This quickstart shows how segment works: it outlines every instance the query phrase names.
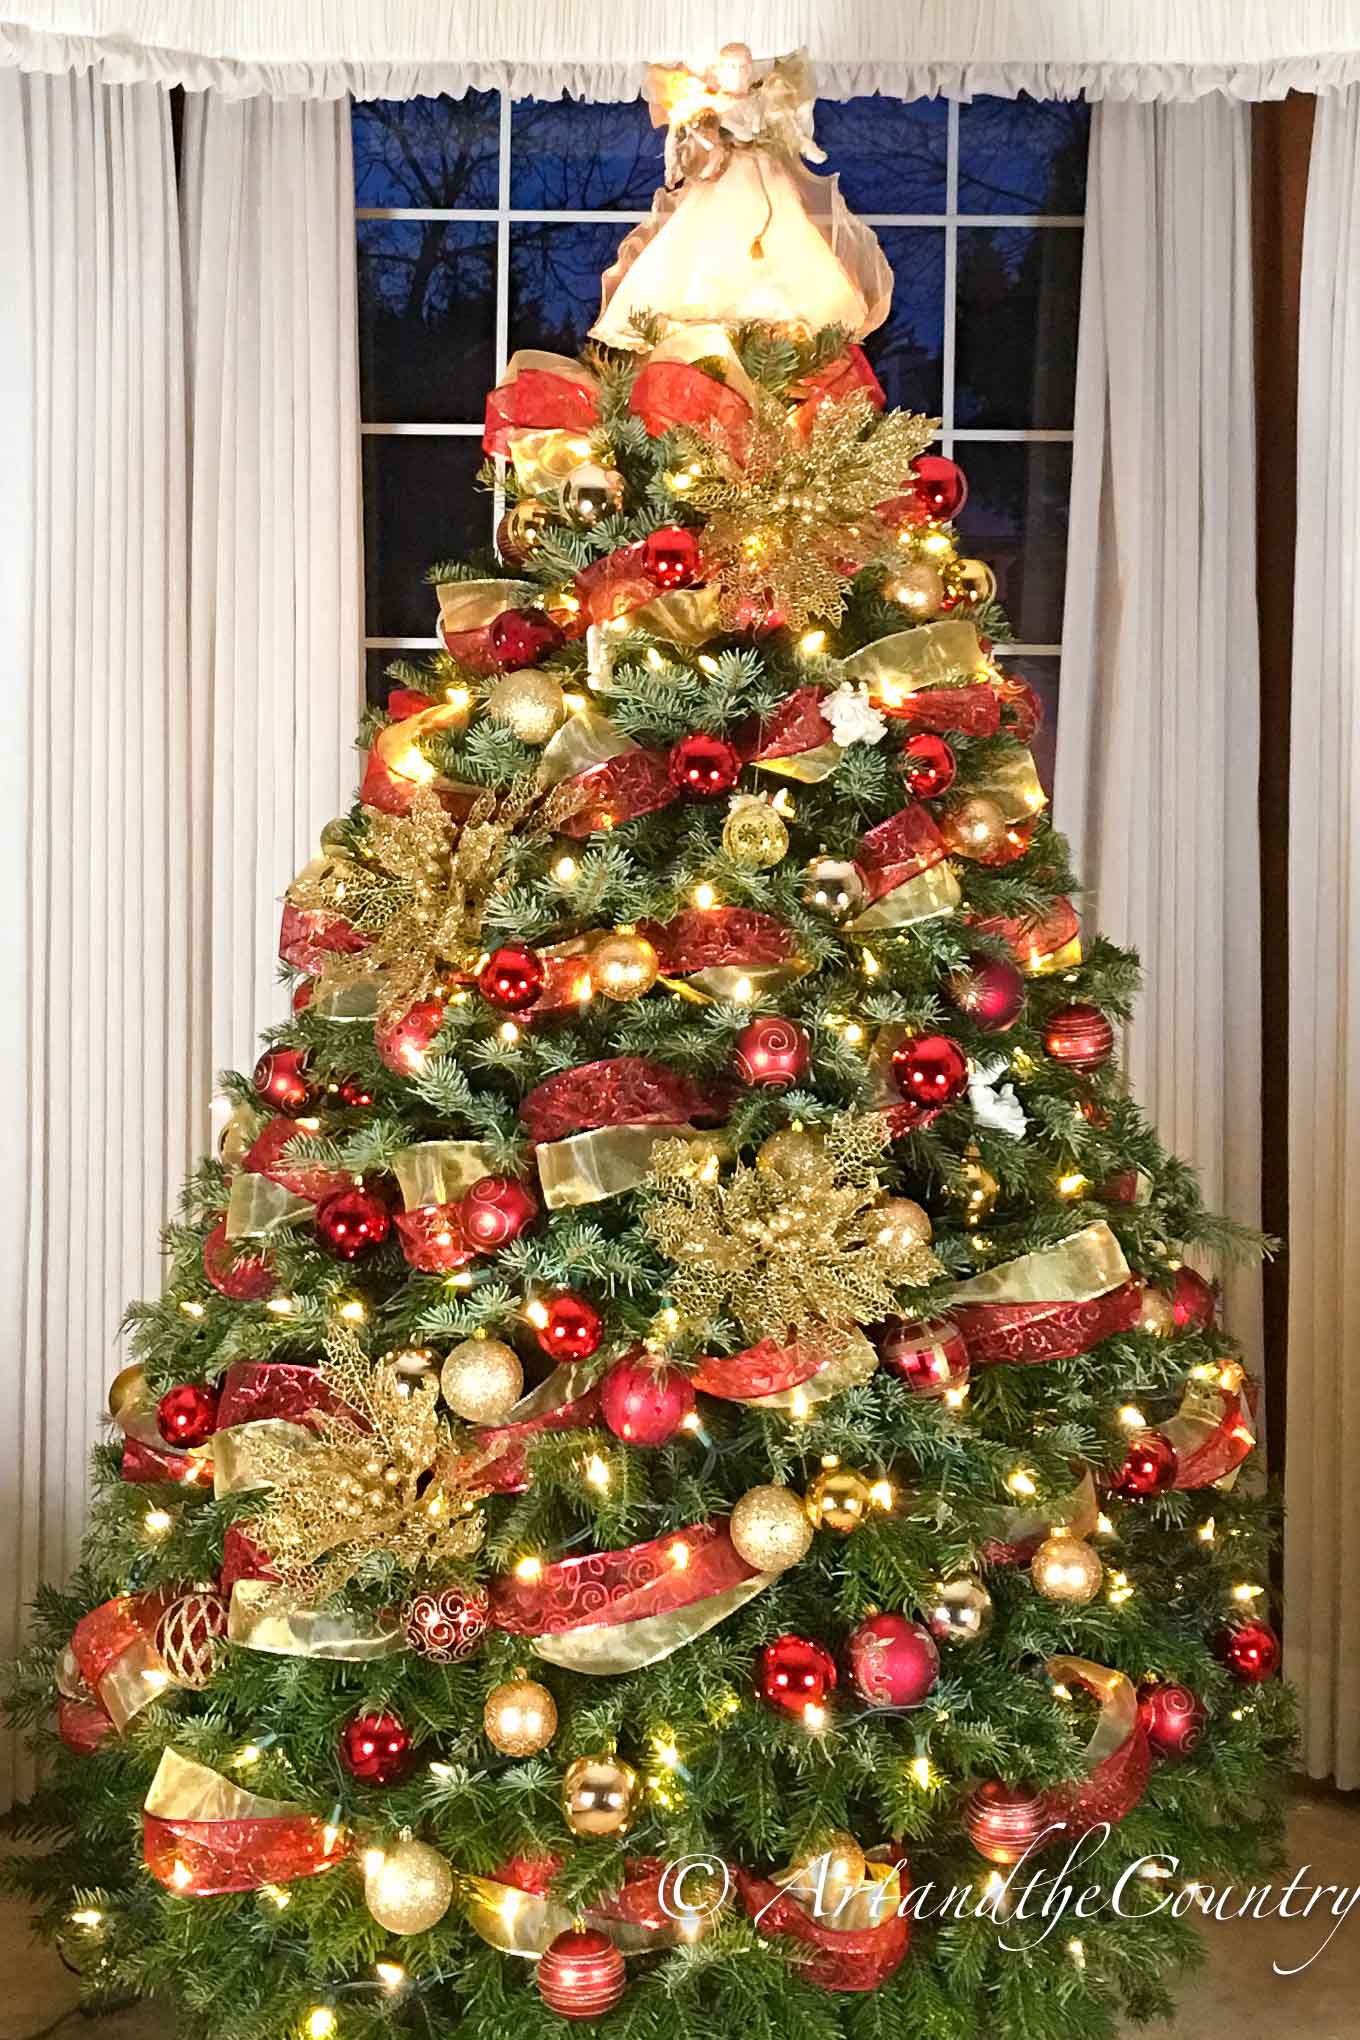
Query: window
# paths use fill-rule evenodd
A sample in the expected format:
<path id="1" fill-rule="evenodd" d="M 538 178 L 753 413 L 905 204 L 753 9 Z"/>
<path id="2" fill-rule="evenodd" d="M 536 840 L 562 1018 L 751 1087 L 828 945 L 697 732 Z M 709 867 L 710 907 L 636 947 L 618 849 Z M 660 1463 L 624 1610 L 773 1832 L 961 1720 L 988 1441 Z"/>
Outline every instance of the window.
<path id="1" fill-rule="evenodd" d="M 484 397 L 513 349 L 531 345 L 576 353 L 599 306 L 599 279 L 631 223 L 645 216 L 662 174 L 662 140 L 642 105 L 504 99 L 494 92 L 449 99 L 356 103 L 353 113 L 358 243 L 369 684 L 376 696 L 393 652 L 433 646 L 434 597 L 422 579 L 428 563 L 488 544 L 494 524 L 492 500 L 475 488 Z M 1065 556 L 1088 115 L 1082 102 L 897 100 L 874 97 L 818 106 L 817 133 L 850 205 L 875 225 L 897 279 L 891 316 L 865 345 L 890 401 L 941 416 L 940 446 L 964 465 L 971 488 L 959 529 L 994 566 L 1017 639 L 1006 663 L 1037 685 L 1049 710 L 1041 769 L 1049 776 Z"/>

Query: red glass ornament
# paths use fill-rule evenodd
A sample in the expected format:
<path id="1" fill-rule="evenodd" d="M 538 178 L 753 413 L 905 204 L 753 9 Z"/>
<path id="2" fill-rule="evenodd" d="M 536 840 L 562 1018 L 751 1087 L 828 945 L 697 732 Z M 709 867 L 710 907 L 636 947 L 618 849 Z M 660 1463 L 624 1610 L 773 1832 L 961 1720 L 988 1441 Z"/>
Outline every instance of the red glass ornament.
<path id="1" fill-rule="evenodd" d="M 1260 1621 L 1250 1621 L 1226 1630 L 1217 1641 L 1216 1647 L 1218 1654 L 1234 1676 L 1244 1683 L 1263 1683 L 1278 1672 L 1281 1660 L 1281 1647 L 1278 1637 L 1269 1625 Z"/>
<path id="2" fill-rule="evenodd" d="M 167 1443 L 186 1448 L 198 1447 L 209 1438 L 215 1429 L 219 1396 L 216 1390 L 203 1384 L 184 1384 L 166 1391 L 157 1404 L 157 1428 Z"/>
<path id="3" fill-rule="evenodd" d="M 931 799 L 943 794 L 953 785 L 956 776 L 957 764 L 954 752 L 944 738 L 932 732 L 920 731 L 911 735 L 904 745 L 901 758 L 901 770 L 909 792 L 918 799 Z"/>
<path id="4" fill-rule="evenodd" d="M 551 1942 L 537 1965 L 536 1983 L 543 2002 L 562 2017 L 579 2020 L 595 2020 L 611 2010 L 622 1998 L 626 1984 L 625 1957 L 603 1931 L 583 1928 L 564 1931 Z"/>
<path id="5" fill-rule="evenodd" d="M 1172 1442 L 1158 1431 L 1149 1430 L 1138 1435 L 1130 1443 L 1124 1463 L 1112 1483 L 1113 1491 L 1125 1499 L 1144 1499 L 1166 1493 L 1174 1484 L 1178 1469 L 1178 1458 Z"/>
<path id="6" fill-rule="evenodd" d="M 1178 1758 L 1187 1754 L 1199 1743 L 1206 1718 L 1206 1710 L 1196 1695 L 1184 1684 L 1149 1681 L 1139 1687 L 1139 1717 L 1150 1742 L 1158 1753 L 1167 1757 Z"/>
<path id="7" fill-rule="evenodd" d="M 585 1360 L 595 1353 L 603 1339 L 603 1322 L 599 1314 L 587 1300 L 571 1292 L 563 1292 L 545 1301 L 543 1323 L 535 1323 L 536 1334 L 544 1351 L 560 1361 Z"/>
<path id="8" fill-rule="evenodd" d="M 1174 1322 L 1178 1330 L 1197 1331 L 1213 1326 L 1216 1315 L 1216 1301 L 1212 1285 L 1194 1268 L 1184 1264 L 1176 1271 L 1172 1297 Z"/>
<path id="9" fill-rule="evenodd" d="M 947 988 L 951 1001 L 983 1032 L 1001 1032 L 1012 1026 L 1020 1015 L 1026 996 L 1026 980 L 1013 963 L 1004 959 L 978 958 L 949 976 Z"/>
<path id="10" fill-rule="evenodd" d="M 279 1112 L 291 1115 L 301 1112 L 313 1098 L 312 1087 L 306 1075 L 306 1056 L 300 1049 L 275 1049 L 262 1054 L 255 1067 L 252 1080 L 259 1095 Z"/>
<path id="11" fill-rule="evenodd" d="M 734 746 L 724 738 L 696 731 L 678 740 L 669 753 L 668 770 L 672 784 L 680 791 L 699 798 L 710 798 L 728 791 L 736 784 L 741 768 L 741 760 Z"/>
<path id="12" fill-rule="evenodd" d="M 475 1654 L 490 1624 L 490 1601 L 486 1590 L 475 1586 L 466 1588 L 454 1586 L 438 1591 L 426 1591 L 415 1595 L 405 1611 L 405 1634 L 412 1649 L 433 1662 L 447 1664 L 461 1661 Z"/>
<path id="13" fill-rule="evenodd" d="M 488 1002 L 506 1011 L 520 1011 L 533 1004 L 542 990 L 546 977 L 544 965 L 532 949 L 516 945 L 496 948 L 478 975 L 478 987 Z"/>
<path id="14" fill-rule="evenodd" d="M 273 1295 L 276 1285 L 273 1269 L 267 1256 L 254 1254 L 237 1259 L 236 1244 L 227 1238 L 225 1219 L 221 1219 L 205 1239 L 202 1252 L 204 1272 L 208 1280 L 219 1293 L 238 1301 L 261 1301 Z"/>
<path id="15" fill-rule="evenodd" d="M 774 1090 L 786 1090 L 806 1074 L 810 1063 L 810 1041 L 804 1030 L 795 1023 L 780 1016 L 764 1016 L 751 1022 L 738 1034 L 735 1044 L 735 1065 L 742 1082 L 752 1087 Z"/>
<path id="16" fill-rule="evenodd" d="M 601 1389 L 601 1409 L 606 1425 L 622 1442 L 641 1447 L 659 1447 L 675 1437 L 695 1408 L 695 1393 L 688 1376 L 677 1368 L 651 1368 L 638 1360 L 625 1358 L 607 1372 Z"/>
<path id="17" fill-rule="evenodd" d="M 559 625 L 541 609 L 509 609 L 496 616 L 488 626 L 488 644 L 492 658 L 503 672 L 537 666 L 565 642 L 565 634 Z"/>
<path id="18" fill-rule="evenodd" d="M 317 1234 L 322 1245 L 339 1259 L 352 1261 L 381 1245 L 390 1231 L 392 1217 L 382 1199 L 359 1187 L 327 1197 L 318 1207 L 315 1221 Z"/>
<path id="19" fill-rule="evenodd" d="M 353 1109 L 367 1109 L 374 1104 L 374 1095 L 364 1080 L 354 1076 L 348 1076 L 341 1079 L 336 1087 L 337 1096 L 342 1104 Z"/>
<path id="20" fill-rule="evenodd" d="M 514 1178 L 487 1176 L 472 1184 L 459 1206 L 460 1225 L 465 1241 L 480 1251 L 495 1251 L 513 1241 L 537 1216 L 538 1206 L 532 1195 Z"/>
<path id="21" fill-rule="evenodd" d="M 918 456 L 911 464 L 913 492 L 932 518 L 942 522 L 954 519 L 967 501 L 967 482 L 963 470 L 952 460 L 942 455 L 925 453 Z"/>
<path id="22" fill-rule="evenodd" d="M 878 1339 L 878 1352 L 884 1364 L 899 1376 L 914 1394 L 933 1397 L 968 1379 L 970 1366 L 966 1343 L 957 1325 L 948 1316 L 930 1320 L 888 1319 Z"/>
<path id="23" fill-rule="evenodd" d="M 976 1788 L 965 1811 L 965 1827 L 976 1850 L 988 1861 L 1005 1866 L 1021 1861 L 1051 1824 L 1042 1796 L 1029 1785 L 1011 1786 L 990 1779 Z"/>
<path id="24" fill-rule="evenodd" d="M 426 1054 L 437 1036 L 444 1017 L 444 1005 L 435 998 L 415 1003 L 397 1022 L 375 1029 L 375 1046 L 383 1063 L 397 1074 L 408 1076 L 423 1068 Z"/>
<path id="25" fill-rule="evenodd" d="M 893 1076 L 904 1098 L 924 1109 L 939 1110 L 957 1100 L 967 1088 L 968 1059 L 956 1041 L 944 1035 L 906 1037 L 893 1053 L 891 1063 Z"/>
<path id="26" fill-rule="evenodd" d="M 339 1749 L 341 1761 L 354 1778 L 364 1784 L 384 1786 L 398 1782 L 410 1769 L 414 1755 L 410 1733 L 399 1717 L 387 1712 L 371 1712 L 356 1715 L 342 1728 Z"/>
<path id="27" fill-rule="evenodd" d="M 658 587 L 669 590 L 691 586 L 698 580 L 701 568 L 700 548 L 696 535 L 684 527 L 672 523 L 655 530 L 643 541 L 641 559 L 643 570 Z"/>
<path id="28" fill-rule="evenodd" d="M 846 1647 L 851 1677 L 859 1694 L 870 1706 L 908 1708 L 920 1705 L 938 1681 L 939 1656 L 936 1644 L 925 1626 L 896 1613 L 884 1613 L 866 1618 L 852 1631 Z"/>
<path id="29" fill-rule="evenodd" d="M 1098 1007 L 1084 1002 L 1076 1002 L 1060 1008 L 1050 1015 L 1044 1029 L 1044 1044 L 1049 1057 L 1067 1067 L 1084 1072 L 1094 1071 L 1107 1063 L 1113 1051 L 1114 1037 L 1111 1021 Z"/>
<path id="30" fill-rule="evenodd" d="M 824 1706 L 837 1686 L 838 1676 L 834 1659 L 822 1645 L 794 1634 L 785 1634 L 763 1647 L 758 1658 L 756 1688 L 759 1697 L 770 1707 L 800 1718 L 809 1706 Z"/>
<path id="31" fill-rule="evenodd" d="M 310 978 L 303 978 L 294 987 L 290 1001 L 291 1009 L 294 1015 L 300 1014 L 311 1004 L 315 990 L 315 982 Z"/>

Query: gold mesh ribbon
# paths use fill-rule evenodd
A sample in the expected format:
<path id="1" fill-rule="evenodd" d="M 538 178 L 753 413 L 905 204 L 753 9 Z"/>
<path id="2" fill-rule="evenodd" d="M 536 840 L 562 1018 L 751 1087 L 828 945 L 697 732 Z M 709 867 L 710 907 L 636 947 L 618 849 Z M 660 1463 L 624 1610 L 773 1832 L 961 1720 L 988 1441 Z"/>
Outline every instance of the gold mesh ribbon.
<path id="1" fill-rule="evenodd" d="M 312 1221 L 316 1207 L 306 1199 L 297 1196 L 270 1178 L 261 1174 L 241 1172 L 234 1177 L 229 1193 L 224 1232 L 229 1241 L 265 1237 L 281 1229 Z"/>
<path id="2" fill-rule="evenodd" d="M 231 1495 L 258 1491 L 270 1485 L 276 1474 L 280 1453 L 292 1452 L 301 1455 L 313 1449 L 317 1440 L 309 1429 L 283 1418 L 265 1418 L 217 1431 L 201 1452 L 211 1459 L 215 1499 L 220 1500 Z"/>
<path id="3" fill-rule="evenodd" d="M 1040 1508 L 1007 1508 L 996 1512 L 996 1536 L 998 1541 L 1008 1546 L 1021 1546 L 1035 1542 L 1052 1534 L 1065 1534 L 1077 1538 L 1088 1538 L 1098 1527 L 1100 1510 L 1093 1478 L 1088 1469 L 1072 1493 Z"/>
<path id="4" fill-rule="evenodd" d="M 654 1148 L 667 1140 L 711 1140 L 691 1125 L 628 1124 L 584 1132 L 537 1148 L 536 1158 L 545 1206 L 552 1210 L 591 1204 L 636 1188 L 649 1177 Z"/>
<path id="5" fill-rule="evenodd" d="M 827 1862 L 825 1856 L 776 1875 L 771 1881 L 823 1929 L 833 1932 L 863 1932 L 875 1929 L 895 1915 L 902 1901 L 900 1875 L 896 1864 L 867 1862 L 863 1880 L 852 1891 L 838 1892 L 826 1871 L 818 1868 Z"/>
<path id="6" fill-rule="evenodd" d="M 426 1206 L 447 1204 L 459 1200 L 474 1183 L 493 1173 L 488 1151 L 483 1144 L 473 1141 L 436 1141 L 416 1144 L 398 1151 L 392 1158 L 392 1168 L 400 1189 L 405 1210 L 410 1211 Z"/>
<path id="7" fill-rule="evenodd" d="M 757 759 L 753 761 L 758 770 L 770 772 L 802 784 L 816 784 L 831 776 L 838 768 L 844 754 L 840 746 L 829 741 L 803 752 L 791 755 Z"/>
<path id="8" fill-rule="evenodd" d="M 576 468 L 592 459 L 592 445 L 589 433 L 560 427 L 542 428 L 511 427 L 506 434 L 510 457 L 521 493 L 551 493 L 558 489 Z"/>
<path id="9" fill-rule="evenodd" d="M 313 1015 L 336 1024 L 373 1022 L 378 1012 L 380 983 L 377 971 L 367 978 L 356 978 L 350 983 L 328 986 L 318 983 L 307 1009 Z"/>
<path id="10" fill-rule="evenodd" d="M 372 752 L 391 776 L 408 781 L 415 786 L 430 786 L 448 791 L 453 784 L 443 778 L 420 748 L 421 740 L 464 726 L 468 709 L 447 703 L 437 703 L 384 727 L 374 738 Z M 298 886 L 329 860 L 315 859 L 293 883 Z M 464 792 L 475 794 L 476 788 L 462 788 Z"/>
<path id="11" fill-rule="evenodd" d="M 230 1602 L 227 1635 L 231 1643 L 267 1654 L 354 1663 L 403 1653 L 407 1646 L 401 1622 L 395 1617 L 369 1618 L 312 1607 L 281 1598 L 278 1587 L 268 1580 L 236 1580 Z"/>
<path id="12" fill-rule="evenodd" d="M 164 1749 L 144 1803 L 144 1812 L 161 1819 L 184 1821 L 243 1821 L 296 1817 L 305 1810 L 296 1803 L 272 1799 L 249 1791 L 170 1746 Z"/>
<path id="13" fill-rule="evenodd" d="M 1130 1272 L 1116 1237 L 1104 1221 L 1097 1221 L 1052 1248 L 1039 1250 L 998 1265 L 956 1286 L 949 1301 L 960 1306 L 1090 1302 L 1130 1280 Z"/>
<path id="14" fill-rule="evenodd" d="M 968 621 L 952 619 L 920 626 L 882 638 L 847 656 L 842 663 L 846 674 L 856 683 L 866 683 L 873 694 L 892 707 L 919 690 L 961 683 L 992 671 L 980 644 L 975 626 Z"/>
<path id="15" fill-rule="evenodd" d="M 527 604 L 539 591 L 532 583 L 509 580 L 482 580 L 439 583 L 436 589 L 440 610 L 440 630 L 447 635 L 459 635 L 484 628 L 501 612 Z"/>
<path id="16" fill-rule="evenodd" d="M 808 973 L 812 966 L 800 959 L 778 965 L 764 966 L 712 966 L 682 978 L 663 977 L 662 982 L 681 997 L 698 1004 L 722 1003 L 753 1004 L 772 997 Z"/>
<path id="17" fill-rule="evenodd" d="M 679 1609 L 623 1623 L 595 1625 L 529 1639 L 530 1649 L 536 1656 L 558 1667 L 590 1676 L 616 1676 L 639 1670 L 661 1661 L 695 1641 L 759 1595 L 779 1576 L 773 1573 L 758 1573 L 748 1580 Z"/>
<path id="18" fill-rule="evenodd" d="M 961 902 L 962 894 L 954 866 L 946 859 L 911 878 L 876 901 L 846 925 L 846 933 L 861 937 L 884 933 L 932 918 L 953 913 Z"/>
<path id="19" fill-rule="evenodd" d="M 580 775 L 638 748 L 632 741 L 624 737 L 606 716 L 587 708 L 577 712 L 556 732 L 543 751 L 538 776 L 541 785 L 554 786 Z"/>
<path id="20" fill-rule="evenodd" d="M 709 585 L 697 588 L 671 591 L 656 598 L 619 620 L 626 630 L 643 630 L 656 637 L 681 645 L 704 644 L 719 632 L 722 626 L 719 592 Z"/>
<path id="21" fill-rule="evenodd" d="M 1006 823 L 1011 824 L 1032 819 L 1048 805 L 1032 753 L 1022 748 L 994 761 L 970 783 L 969 793 L 987 797 L 998 806 Z"/>
<path id="22" fill-rule="evenodd" d="M 1091 1771 L 1122 1748 L 1134 1731 L 1138 1717 L 1137 1694 L 1125 1673 L 1073 1656 L 1056 1656 L 1046 1661 L 1045 1669 L 1055 1685 L 1083 1690 L 1099 1703 L 1100 1711 L 1095 1730 L 1084 1752 L 1086 1767 Z"/>
<path id="23" fill-rule="evenodd" d="M 173 1682 L 164 1660 L 150 1636 L 142 1636 L 132 1641 L 109 1666 L 98 1682 L 98 1698 L 112 1721 L 116 1732 L 121 1734 L 131 1720 L 148 1705 L 159 1698 Z"/>
<path id="24" fill-rule="evenodd" d="M 490 1879 L 468 1875 L 461 1878 L 461 1903 L 471 1926 L 481 1939 L 502 1953 L 537 1962 L 555 1938 L 584 1919 L 585 1924 L 604 1932 L 624 1956 L 647 1953 L 698 1939 L 711 1922 L 711 1915 L 695 1912 L 654 1925 L 620 1919 L 587 1907 L 583 1913 L 567 1908 L 550 1896 L 533 1893 Z"/>

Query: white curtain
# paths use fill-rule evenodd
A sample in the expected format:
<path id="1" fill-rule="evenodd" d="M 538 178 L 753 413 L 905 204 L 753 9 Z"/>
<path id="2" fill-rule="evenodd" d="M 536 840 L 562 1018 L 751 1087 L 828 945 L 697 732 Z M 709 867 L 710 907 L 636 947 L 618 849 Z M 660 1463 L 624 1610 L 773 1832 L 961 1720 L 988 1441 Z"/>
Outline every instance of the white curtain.
<path id="1" fill-rule="evenodd" d="M 0 1428 L 0 1515 L 6 1526 L 6 1562 L 0 1592 L 0 1658 L 13 1654 L 24 1608 L 41 1579 L 61 1579 L 75 1562 L 87 1491 L 87 1458 L 109 1379 L 120 1363 L 115 1341 L 128 1296 L 158 1289 L 158 1233 L 203 1124 L 183 1072 L 191 1057 L 196 931 L 182 874 L 190 808 L 191 718 L 185 688 L 186 538 L 183 332 L 169 102 L 155 86 L 103 87 L 86 76 L 28 77 L 0 74 L 0 264 L 6 303 L 0 322 L 0 395 L 8 428 L 0 476 L 0 630 L 6 646 L 5 741 L 0 748 L 0 943 L 6 975 L 0 1033 L 10 1103 L 0 1119 L 0 1348 L 6 1356 L 7 1416 Z M 0 1791 L 28 1773 L 17 1746 L 0 1743 Z"/>
<path id="2" fill-rule="evenodd" d="M 1093 895 L 1089 919 L 1141 953 L 1146 985 L 1125 1047 L 1130 1084 L 1169 1147 L 1193 1162 L 1211 1205 L 1249 1224 L 1259 1219 L 1260 955 L 1257 800 L 1258 719 L 1249 219 L 1249 109 L 1223 98 L 1186 105 L 1101 104 L 1093 114 L 1080 328 L 1071 522 L 1055 791 L 1055 818 L 1072 840 L 1077 871 Z M 1260 1275 L 1250 1269 L 1228 1277 L 1226 1318 L 1259 1365 Z"/>
<path id="3" fill-rule="evenodd" d="M 1303 1691 L 1303 1755 L 1309 1774 L 1360 1787 L 1360 1510 L 1355 1497 L 1360 1438 L 1360 1042 L 1360 747 L 1360 571 L 1356 551 L 1360 514 L 1360 91 L 1323 99 L 1317 108 L 1308 187 L 1300 306 L 1297 560 L 1291 707 L 1289 927 L 1289 1346 L 1285 1572 L 1287 1669 Z"/>

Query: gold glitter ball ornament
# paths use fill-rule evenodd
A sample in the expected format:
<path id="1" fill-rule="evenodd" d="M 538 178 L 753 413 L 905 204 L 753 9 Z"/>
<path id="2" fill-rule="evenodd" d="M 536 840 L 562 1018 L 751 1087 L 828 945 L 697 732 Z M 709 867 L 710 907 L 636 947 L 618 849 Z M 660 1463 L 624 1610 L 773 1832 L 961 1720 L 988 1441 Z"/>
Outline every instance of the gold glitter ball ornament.
<path id="1" fill-rule="evenodd" d="M 735 801 L 724 823 L 722 834 L 722 847 L 726 854 L 744 868 L 758 870 L 771 868 L 782 860 L 789 847 L 788 831 L 784 820 L 768 800 L 754 796 L 742 796 Z"/>
<path id="2" fill-rule="evenodd" d="M 132 1400 L 140 1401 L 146 1399 L 146 1385 L 144 1372 L 140 1364 L 134 1363 L 120 1370 L 111 1383 L 108 1392 L 108 1409 L 113 1420 L 118 1421 L 125 1406 Z"/>
<path id="3" fill-rule="evenodd" d="M 527 1678 L 516 1678 L 494 1687 L 484 1706 L 483 1724 L 486 1737 L 500 1753 L 515 1757 L 526 1757 L 540 1752 L 551 1742 L 558 1725 L 557 1709 L 551 1692 L 543 1685 Z"/>
<path id="4" fill-rule="evenodd" d="M 639 1778 L 632 1766 L 610 1754 L 580 1757 L 569 1765 L 562 1780 L 561 1805 L 568 1826 L 573 1833 L 585 1836 L 621 1835 L 627 1832 L 636 1817 L 639 1800 Z"/>
<path id="5" fill-rule="evenodd" d="M 871 1506 L 872 1484 L 863 1474 L 850 1467 L 824 1468 L 813 1480 L 807 1491 L 804 1504 L 806 1514 L 814 1527 L 828 1529 L 843 1535 L 851 1533 L 863 1522 Z"/>
<path id="6" fill-rule="evenodd" d="M 906 1252 L 909 1248 L 928 1246 L 934 1230 L 929 1215 L 915 1200 L 903 1197 L 892 1197 L 885 1200 L 868 1215 L 868 1226 L 877 1245 L 889 1252 Z"/>
<path id="7" fill-rule="evenodd" d="M 565 720 L 566 711 L 562 687 L 553 675 L 535 668 L 527 668 L 508 675 L 493 687 L 484 704 L 492 720 L 505 724 L 522 743 L 535 747 L 545 745 Z"/>
<path id="8" fill-rule="evenodd" d="M 588 962 L 590 982 L 594 991 L 616 1002 L 626 1002 L 644 995 L 656 983 L 660 968 L 657 953 L 650 941 L 635 932 L 624 930 L 606 938 L 591 950 Z"/>
<path id="9" fill-rule="evenodd" d="M 730 1540 L 741 1558 L 761 1572 L 782 1572 L 800 1561 L 812 1543 L 813 1530 L 802 1498 L 785 1486 L 763 1485 L 748 1491 L 733 1507 L 729 1524 Z"/>
<path id="10" fill-rule="evenodd" d="M 1103 1564 L 1097 1552 L 1085 1540 L 1056 1532 L 1044 1540 L 1035 1553 L 1030 1566 L 1031 1578 L 1037 1591 L 1045 1598 L 1072 1606 L 1084 1606 L 1094 1599 L 1102 1584 Z"/>
<path id="11" fill-rule="evenodd" d="M 440 1370 L 440 1392 L 449 1409 L 469 1423 L 494 1424 L 502 1421 L 523 1393 L 523 1368 L 518 1355 L 508 1344 L 494 1338 L 472 1336 L 451 1349 Z"/>
<path id="12" fill-rule="evenodd" d="M 938 569 L 924 561 L 917 561 L 903 567 L 890 576 L 884 587 L 884 594 L 915 619 L 926 620 L 939 615 L 946 598 L 946 590 L 943 578 Z"/>
<path id="13" fill-rule="evenodd" d="M 402 1936 L 430 1930 L 445 1916 L 453 1900 L 454 1878 L 450 1864 L 441 1853 L 426 1843 L 403 1837 L 387 1848 L 371 1850 L 364 1858 L 364 1897 L 372 1918 L 388 1932 Z"/>

